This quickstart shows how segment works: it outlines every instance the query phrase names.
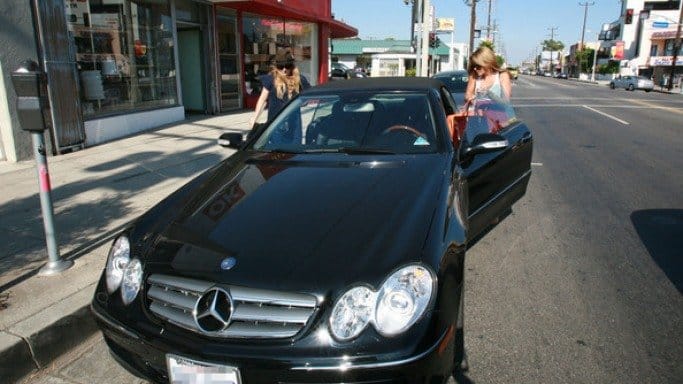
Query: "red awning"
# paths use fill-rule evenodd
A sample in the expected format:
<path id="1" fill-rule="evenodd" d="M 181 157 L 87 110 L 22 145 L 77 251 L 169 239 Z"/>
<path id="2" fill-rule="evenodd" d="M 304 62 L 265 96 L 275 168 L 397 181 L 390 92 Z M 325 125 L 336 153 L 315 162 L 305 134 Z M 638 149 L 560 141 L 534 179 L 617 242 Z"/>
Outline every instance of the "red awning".
<path id="1" fill-rule="evenodd" d="M 267 16 L 279 17 L 309 22 L 324 23 L 330 25 L 331 34 L 330 38 L 346 38 L 355 36 L 359 33 L 357 29 L 344 23 L 327 16 L 322 15 L 309 7 L 300 7 L 294 8 L 287 5 L 287 2 L 274 2 L 271 0 L 238 0 L 236 1 L 214 1 L 217 5 L 246 12 Z"/>

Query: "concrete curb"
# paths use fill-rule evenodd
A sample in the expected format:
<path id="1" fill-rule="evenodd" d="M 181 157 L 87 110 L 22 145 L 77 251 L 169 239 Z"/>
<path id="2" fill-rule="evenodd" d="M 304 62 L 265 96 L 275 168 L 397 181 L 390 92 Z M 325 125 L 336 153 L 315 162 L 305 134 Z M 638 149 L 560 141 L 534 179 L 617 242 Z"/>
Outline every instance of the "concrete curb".
<path id="1" fill-rule="evenodd" d="M 78 345 L 98 330 L 89 308 L 89 304 L 96 284 L 92 284 L 88 289 L 84 289 L 29 318 L 14 325 L 0 334 L 0 361 L 4 362 L 0 366 L 0 382 L 7 383 L 20 381 L 28 375 L 47 366 L 59 356 Z"/>

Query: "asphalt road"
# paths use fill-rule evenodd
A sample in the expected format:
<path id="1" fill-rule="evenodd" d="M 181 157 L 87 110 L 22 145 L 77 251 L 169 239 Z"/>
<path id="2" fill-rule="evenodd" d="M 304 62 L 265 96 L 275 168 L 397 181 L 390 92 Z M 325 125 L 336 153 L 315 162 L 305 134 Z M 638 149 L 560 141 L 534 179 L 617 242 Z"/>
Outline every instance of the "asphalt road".
<path id="1" fill-rule="evenodd" d="M 682 383 L 683 375 L 683 96 L 653 92 L 610 90 L 606 87 L 549 78 L 521 76 L 513 87 L 517 115 L 530 126 L 534 135 L 533 173 L 527 194 L 513 209 L 513 213 L 468 251 L 466 266 L 466 345 L 470 369 L 460 383 Z M 96 336 L 28 382 L 53 383 L 126 383 L 141 382 L 129 375 L 109 357 L 101 337 Z"/>

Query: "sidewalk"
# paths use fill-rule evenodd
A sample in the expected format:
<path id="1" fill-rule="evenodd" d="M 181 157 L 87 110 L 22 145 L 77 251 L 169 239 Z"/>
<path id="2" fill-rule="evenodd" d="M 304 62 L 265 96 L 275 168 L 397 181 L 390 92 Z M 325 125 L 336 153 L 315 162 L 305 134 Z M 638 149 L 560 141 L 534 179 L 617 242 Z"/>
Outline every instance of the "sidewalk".
<path id="1" fill-rule="evenodd" d="M 189 180 L 234 152 L 215 144 L 220 133 L 232 130 L 246 130 L 252 111 L 214 117 L 200 116 L 158 129 L 69 154 L 48 158 L 57 239 L 62 258 L 76 261 L 72 268 L 55 276 L 38 276 L 37 271 L 48 259 L 41 213 L 35 162 L 0 163 L 0 305 L 0 383 L 20 382 L 24 376 L 49 365 L 54 359 L 97 331 L 88 307 L 97 281 L 104 267 L 110 244 L 114 236 L 128 223 Z"/>

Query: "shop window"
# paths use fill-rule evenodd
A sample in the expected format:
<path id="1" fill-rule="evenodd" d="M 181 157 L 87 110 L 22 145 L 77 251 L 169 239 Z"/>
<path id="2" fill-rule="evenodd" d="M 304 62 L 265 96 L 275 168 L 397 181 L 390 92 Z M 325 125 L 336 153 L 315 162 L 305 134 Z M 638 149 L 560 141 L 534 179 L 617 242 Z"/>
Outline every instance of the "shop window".
<path id="1" fill-rule="evenodd" d="M 261 90 L 260 76 L 269 73 L 275 54 L 281 49 L 287 49 L 291 50 L 301 74 L 305 76 L 314 85 L 317 81 L 317 57 L 316 53 L 317 35 L 317 24 L 285 20 L 280 18 L 269 18 L 246 14 L 243 18 L 243 35 L 244 65 L 245 71 L 244 78 L 247 95 L 258 95 Z"/>
<path id="2" fill-rule="evenodd" d="M 653 44 L 650 49 L 650 56 L 657 56 L 658 50 L 658 46 Z"/>
<path id="3" fill-rule="evenodd" d="M 177 97 L 172 22 L 168 0 L 121 0 L 117 2 L 101 0 L 66 0 L 66 13 L 70 38 L 75 48 L 75 58 L 80 80 L 80 97 L 84 118 L 92 118 L 135 110 L 174 105 L 178 104 Z"/>

